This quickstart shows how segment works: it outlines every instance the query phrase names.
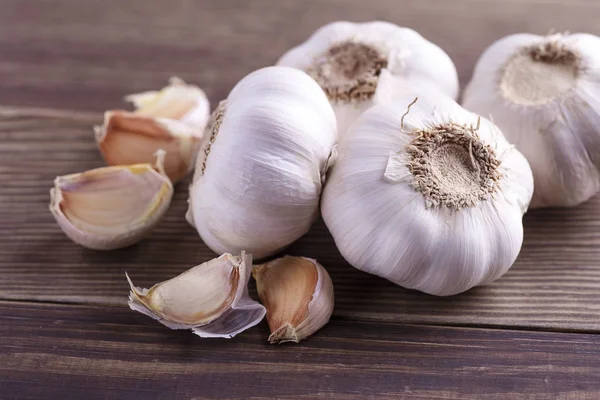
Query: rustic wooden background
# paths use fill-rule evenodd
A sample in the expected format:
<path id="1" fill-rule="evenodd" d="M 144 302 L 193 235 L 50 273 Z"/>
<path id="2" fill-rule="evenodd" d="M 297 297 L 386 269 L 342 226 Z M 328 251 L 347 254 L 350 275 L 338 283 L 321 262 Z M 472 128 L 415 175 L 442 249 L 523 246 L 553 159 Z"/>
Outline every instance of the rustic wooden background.
<path id="1" fill-rule="evenodd" d="M 464 86 L 480 52 L 494 40 L 506 34 L 525 31 L 544 34 L 552 29 L 600 33 L 600 3 L 594 0 L 402 0 L 246 0 L 161 1 L 157 0 L 0 0 L 0 377 L 0 399 L 137 399 L 272 398 L 321 397 L 326 398 L 599 399 L 600 393 L 600 197 L 576 208 L 535 211 L 525 215 L 525 243 L 517 263 L 505 277 L 493 284 L 450 298 L 437 298 L 399 288 L 383 280 L 355 270 L 343 261 L 321 221 L 288 252 L 316 258 L 330 271 L 336 289 L 336 307 L 331 323 L 315 336 L 297 345 L 268 346 L 266 322 L 230 340 L 204 340 L 182 331 L 172 331 L 127 308 L 126 270 L 138 285 L 147 287 L 214 257 L 184 220 L 187 182 L 179 185 L 171 211 L 150 238 L 131 248 L 108 253 L 85 250 L 67 240 L 48 213 L 49 190 L 55 176 L 102 166 L 91 129 L 105 109 L 123 107 L 123 94 L 162 87 L 173 74 L 204 87 L 214 105 L 248 72 L 273 63 L 286 49 L 302 41 L 319 26 L 337 19 L 360 21 L 382 19 L 414 28 L 446 50 L 454 60 Z"/>

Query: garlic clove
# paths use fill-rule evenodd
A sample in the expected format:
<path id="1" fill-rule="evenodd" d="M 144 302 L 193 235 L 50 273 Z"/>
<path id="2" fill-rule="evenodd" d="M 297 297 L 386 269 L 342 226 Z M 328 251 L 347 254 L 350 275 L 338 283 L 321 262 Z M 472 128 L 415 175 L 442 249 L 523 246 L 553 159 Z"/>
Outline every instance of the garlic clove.
<path id="1" fill-rule="evenodd" d="M 148 289 L 142 289 L 134 286 L 128 275 L 127 278 L 131 289 L 129 303 L 131 309 L 152 317 L 171 329 L 191 329 L 200 337 L 221 337 L 230 338 L 260 322 L 267 311 L 263 306 L 249 297 L 247 286 L 251 274 L 252 256 L 243 252 L 238 256 L 226 254 L 197 266 L 169 280 L 159 283 Z"/>
<path id="2" fill-rule="evenodd" d="M 70 239 L 85 247 L 98 250 L 108 250 L 126 247 L 135 243 L 147 236 L 168 209 L 173 193 L 173 188 L 163 169 L 164 151 L 158 151 L 156 165 L 146 164 L 138 164 L 127 166 L 114 166 L 95 169 L 80 173 L 57 177 L 51 190 L 50 210 L 61 228 Z"/>
<path id="3" fill-rule="evenodd" d="M 313 334 L 328 322 L 333 311 L 334 305 L 334 294 L 332 282 L 326 270 L 315 260 L 303 257 L 296 257 L 286 256 L 254 267 L 253 276 L 257 283 L 259 298 L 267 310 L 267 319 L 271 332 L 268 339 L 270 343 L 298 342 Z"/>
<path id="4" fill-rule="evenodd" d="M 103 125 L 95 128 L 97 144 L 106 162 L 110 165 L 126 165 L 149 162 L 158 148 L 166 150 L 165 169 L 167 174 L 173 182 L 180 180 L 193 168 L 205 127 L 209 117 L 209 103 L 203 91 L 195 86 L 186 84 L 178 78 L 172 78 L 169 86 L 159 91 L 151 91 L 127 96 L 125 100 L 133 102 L 136 110 L 132 112 L 118 110 L 106 111 Z"/>

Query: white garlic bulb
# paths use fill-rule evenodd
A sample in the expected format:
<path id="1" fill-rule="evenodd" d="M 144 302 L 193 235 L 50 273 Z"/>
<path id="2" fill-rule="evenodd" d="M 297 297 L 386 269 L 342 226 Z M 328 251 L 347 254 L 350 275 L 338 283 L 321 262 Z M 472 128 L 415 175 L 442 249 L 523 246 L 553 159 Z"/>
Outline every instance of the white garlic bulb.
<path id="1" fill-rule="evenodd" d="M 283 67 L 267 67 L 251 73 L 239 82 L 215 111 L 198 158 L 193 182 L 191 186 L 187 219 L 198 231 L 204 242 L 216 253 L 236 253 L 244 249 L 258 259 L 274 254 L 306 233 L 317 216 L 319 200 L 331 150 L 336 140 L 336 127 L 335 116 L 324 93 L 310 77 L 299 70 Z"/>
<path id="2" fill-rule="evenodd" d="M 535 188 L 531 207 L 556 206 L 574 206 L 587 200 L 600 190 L 600 59 L 600 37 L 587 34 L 537 36 L 532 34 L 516 34 L 504 38 L 494 43 L 483 53 L 476 66 L 473 77 L 466 90 L 463 102 L 464 107 L 485 116 L 490 116 L 502 130 L 507 139 L 517 147 L 528 159 L 534 174 Z"/>
<path id="3" fill-rule="evenodd" d="M 491 122 L 465 110 L 448 97 L 415 99 L 405 97 L 389 104 L 374 106 L 359 118 L 338 146 L 338 155 L 322 197 L 322 215 L 343 257 L 356 268 L 384 277 L 401 286 L 437 295 L 457 294 L 477 285 L 489 283 L 504 274 L 514 262 L 520 250 L 523 236 L 522 216 L 526 210 L 533 191 L 533 178 L 526 159 L 504 139 L 501 133 Z"/>
<path id="4" fill-rule="evenodd" d="M 172 329 L 190 329 L 196 334 L 202 337 L 214 337 L 229 338 L 259 323 L 265 315 L 266 311 L 264 307 L 249 296 L 247 287 L 251 272 L 252 256 L 242 251 L 239 256 L 226 254 L 199 265 L 173 278 L 155 285 L 148 289 L 143 289 L 135 286 L 127 275 L 130 288 L 129 305 L 131 309 L 157 320 L 164 325 Z"/>
<path id="5" fill-rule="evenodd" d="M 433 86 L 446 95 L 455 98 L 458 94 L 458 79 L 455 67 L 451 59 L 442 49 L 411 29 L 380 21 L 357 23 L 338 21 L 326 25 L 317 30 L 303 43 L 285 53 L 276 64 L 301 69 L 313 77 L 321 86 L 328 96 L 335 110 L 341 136 L 356 118 L 364 111 L 375 103 L 388 101 L 411 87 Z"/>

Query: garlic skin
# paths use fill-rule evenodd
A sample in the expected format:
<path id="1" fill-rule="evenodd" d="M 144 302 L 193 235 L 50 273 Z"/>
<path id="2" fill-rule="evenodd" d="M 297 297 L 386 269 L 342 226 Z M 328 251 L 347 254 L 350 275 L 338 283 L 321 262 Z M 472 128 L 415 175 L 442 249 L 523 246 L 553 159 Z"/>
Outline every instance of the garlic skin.
<path id="1" fill-rule="evenodd" d="M 329 157 L 336 138 L 336 125 L 334 113 L 324 93 L 308 75 L 296 69 L 281 67 L 267 67 L 251 73 L 239 82 L 215 111 L 198 159 L 193 182 L 190 187 L 187 219 L 196 228 L 205 244 L 218 254 L 226 252 L 235 253 L 243 249 L 259 259 L 275 254 L 306 233 L 318 215 L 318 206 Z"/>
<path id="2" fill-rule="evenodd" d="M 187 84 L 179 78 L 171 78 L 169 85 L 160 91 L 150 91 L 126 96 L 125 100 L 133 103 L 136 108 L 133 112 L 114 110 L 105 112 L 103 125 L 95 127 L 96 140 L 103 157 L 108 165 L 127 165 L 147 162 L 151 162 L 154 153 L 160 148 L 166 150 L 165 169 L 171 181 L 177 182 L 193 169 L 204 129 L 208 121 L 210 110 L 208 99 L 202 90 L 196 86 Z"/>
<path id="3" fill-rule="evenodd" d="M 514 262 L 520 250 L 523 237 L 522 217 L 533 193 L 533 178 L 526 159 L 505 140 L 499 129 L 487 120 L 465 110 L 448 97 L 420 98 L 405 97 L 387 105 L 374 106 L 360 117 L 337 148 L 338 155 L 322 197 L 322 216 L 344 258 L 356 268 L 385 278 L 401 286 L 440 296 L 454 295 L 475 286 L 490 283 L 504 274 Z"/>
<path id="4" fill-rule="evenodd" d="M 285 256 L 254 267 L 252 274 L 257 283 L 257 288 L 260 299 L 267 311 L 267 320 L 272 333 L 267 340 L 271 343 L 298 342 L 313 334 L 327 324 L 333 311 L 334 305 L 334 293 L 332 281 L 325 269 L 312 258 Z"/>
<path id="5" fill-rule="evenodd" d="M 474 74 L 464 93 L 463 107 L 485 116 L 490 116 L 502 130 L 507 139 L 517 147 L 528 159 L 534 174 L 535 186 L 531 207 L 564 206 L 574 206 L 586 201 L 600 190 L 600 85 L 600 52 L 600 37 L 584 34 L 538 36 L 530 34 L 515 34 L 496 41 L 481 56 L 475 68 Z"/>
<path id="6" fill-rule="evenodd" d="M 207 338 L 217 337 L 224 338 L 231 338 L 243 331 L 257 324 L 264 318 L 266 311 L 264 307 L 249 296 L 247 287 L 251 272 L 252 256 L 242 251 L 239 256 L 224 254 L 219 257 L 199 265 L 173 278 L 155 285 L 148 289 L 136 288 L 127 274 L 127 279 L 131 289 L 128 303 L 131 309 L 151 317 L 171 329 L 191 329 L 197 335 Z"/>
<path id="7" fill-rule="evenodd" d="M 111 250 L 130 246 L 145 238 L 157 224 L 168 209 L 173 193 L 173 186 L 163 170 L 165 151 L 158 151 L 156 165 L 145 164 L 105 167 L 74 174 L 56 177 L 54 187 L 50 191 L 50 210 L 62 230 L 72 241 L 90 249 L 101 250 Z"/>
<path id="8" fill-rule="evenodd" d="M 424 38 L 414 30 L 386 22 L 378 21 L 356 23 L 337 21 L 323 26 L 316 31 L 303 43 L 289 50 L 278 60 L 277 65 L 293 67 L 303 70 L 313 77 L 327 93 L 336 114 L 339 132 L 342 137 L 357 116 L 374 104 L 387 102 L 411 89 L 426 87 L 436 88 L 443 94 L 455 99 L 458 95 L 459 85 L 456 69 L 451 59 L 441 48 Z"/>

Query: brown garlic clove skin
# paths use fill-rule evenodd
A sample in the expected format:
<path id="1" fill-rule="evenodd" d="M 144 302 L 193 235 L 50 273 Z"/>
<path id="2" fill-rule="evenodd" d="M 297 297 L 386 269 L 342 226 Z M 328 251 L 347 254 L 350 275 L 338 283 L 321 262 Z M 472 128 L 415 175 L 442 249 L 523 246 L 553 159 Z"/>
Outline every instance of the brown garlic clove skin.
<path id="1" fill-rule="evenodd" d="M 254 267 L 252 274 L 257 283 L 257 287 L 260 300 L 267 310 L 267 319 L 271 332 L 268 339 L 269 343 L 299 342 L 311 335 L 324 326 L 330 319 L 334 306 L 334 293 L 332 281 L 326 270 L 315 260 L 303 257 L 286 256 Z"/>
<path id="2" fill-rule="evenodd" d="M 203 91 L 195 86 L 186 84 L 177 78 L 172 78 L 169 86 L 159 91 L 153 91 L 127 96 L 126 100 L 133 102 L 136 108 L 133 112 L 118 110 L 106 111 L 103 125 L 95 128 L 97 143 L 104 159 L 110 165 L 127 165 L 148 162 L 153 158 L 153 154 L 160 148 L 166 150 L 165 169 L 167 174 L 173 182 L 177 182 L 193 169 L 205 127 L 209 117 L 209 103 Z"/>
<path id="3" fill-rule="evenodd" d="M 50 192 L 51 199 L 49 208 L 61 228 L 68 237 L 76 243 L 88 248 L 98 250 L 111 250 L 132 245 L 147 236 L 167 211 L 173 194 L 173 186 L 163 170 L 164 151 L 158 151 L 156 165 L 142 164 L 99 168 L 80 173 L 57 177 Z"/>
<path id="4" fill-rule="evenodd" d="M 135 286 L 127 275 L 131 291 L 129 299 L 130 308 L 157 320 L 164 325 L 172 329 L 191 329 L 196 334 L 202 337 L 215 337 L 230 338 L 260 322 L 264 317 L 266 310 L 262 305 L 250 298 L 247 287 L 252 263 L 252 256 L 243 252 L 238 256 L 226 254 L 199 265 L 173 278 L 155 285 L 149 289 L 142 289 Z"/>

